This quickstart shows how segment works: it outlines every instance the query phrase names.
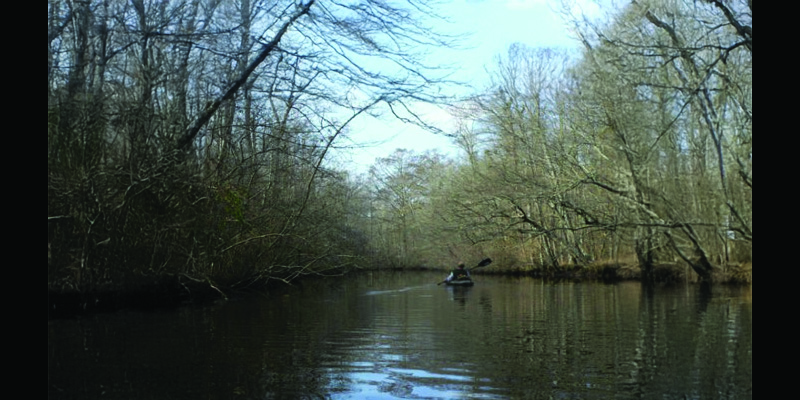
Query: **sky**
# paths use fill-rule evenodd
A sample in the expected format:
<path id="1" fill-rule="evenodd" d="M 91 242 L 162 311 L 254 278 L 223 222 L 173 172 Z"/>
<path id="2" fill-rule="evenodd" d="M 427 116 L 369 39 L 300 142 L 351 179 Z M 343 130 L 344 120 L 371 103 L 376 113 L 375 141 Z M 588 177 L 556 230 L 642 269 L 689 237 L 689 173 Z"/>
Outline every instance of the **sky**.
<path id="1" fill-rule="evenodd" d="M 558 11 L 561 6 L 561 1 L 541 0 L 456 0 L 443 2 L 439 12 L 451 20 L 451 24 L 435 27 L 449 33 L 470 33 L 466 49 L 437 51 L 434 56 L 447 61 L 455 67 L 453 79 L 467 82 L 479 88 L 488 87 L 491 78 L 486 69 L 491 69 L 497 56 L 506 54 L 510 45 L 514 43 L 521 43 L 531 47 L 579 48 L 579 43 L 570 32 Z M 400 147 L 420 153 L 434 148 L 452 157 L 460 157 L 461 153 L 449 137 L 432 133 L 410 124 L 405 124 L 389 116 L 379 119 L 363 114 L 351 123 L 348 135 L 340 139 L 337 145 L 350 148 L 333 152 L 333 162 L 342 164 L 344 168 L 357 174 L 366 173 L 378 158 L 386 157 Z M 430 105 L 420 105 L 417 111 L 428 116 L 429 120 L 445 131 L 452 131 L 454 123 L 446 111 L 437 109 Z M 597 13 L 593 2 L 579 1 L 582 11 L 591 14 Z"/>

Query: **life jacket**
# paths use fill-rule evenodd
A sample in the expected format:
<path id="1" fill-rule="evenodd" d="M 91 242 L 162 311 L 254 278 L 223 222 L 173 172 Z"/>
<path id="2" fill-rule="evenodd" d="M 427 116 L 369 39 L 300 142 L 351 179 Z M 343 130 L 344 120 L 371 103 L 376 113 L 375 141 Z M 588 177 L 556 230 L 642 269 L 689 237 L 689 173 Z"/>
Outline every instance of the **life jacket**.
<path id="1" fill-rule="evenodd" d="M 466 269 L 453 269 L 455 270 L 451 271 L 453 277 L 452 280 L 468 279 L 471 277 Z"/>

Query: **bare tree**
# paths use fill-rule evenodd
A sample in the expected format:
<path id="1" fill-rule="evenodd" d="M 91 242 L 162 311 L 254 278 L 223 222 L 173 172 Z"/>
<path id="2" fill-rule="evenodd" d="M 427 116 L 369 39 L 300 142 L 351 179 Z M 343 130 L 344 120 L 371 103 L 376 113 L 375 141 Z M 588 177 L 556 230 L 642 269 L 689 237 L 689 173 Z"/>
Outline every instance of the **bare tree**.
<path id="1" fill-rule="evenodd" d="M 414 101 L 443 101 L 436 89 L 445 73 L 422 62 L 427 47 L 448 43 L 449 39 L 429 29 L 436 18 L 428 2 L 408 1 L 395 4 L 378 0 L 343 2 L 318 0 L 268 2 L 264 1 L 204 2 L 198 0 L 73 2 L 48 2 L 48 113 L 49 217 L 49 238 L 54 257 L 51 280 L 61 287 L 121 283 L 132 275 L 205 282 L 249 282 L 253 279 L 288 278 L 326 268 L 342 258 L 328 250 L 337 241 L 333 226 L 345 226 L 350 217 L 344 208 L 327 215 L 322 212 L 331 202 L 322 193 L 344 196 L 351 191 L 338 172 L 325 168 L 324 160 L 338 138 L 347 134 L 351 120 L 382 106 L 402 119 L 423 124 L 410 109 Z M 329 224 L 331 229 L 317 229 L 319 224 Z"/>
<path id="2" fill-rule="evenodd" d="M 559 61 L 551 55 L 512 48 L 509 57 L 498 64 L 495 86 L 478 98 L 465 126 L 473 127 L 464 135 L 471 164 L 459 172 L 476 182 L 453 189 L 452 198 L 466 197 L 453 202 L 453 216 L 472 232 L 472 238 L 501 246 L 514 241 L 528 262 L 550 265 L 568 262 L 577 264 L 632 255 L 641 267 L 646 279 L 653 279 L 657 265 L 683 260 L 703 279 L 712 280 L 721 265 L 750 261 L 752 250 L 752 38 L 750 2 L 703 2 L 633 2 L 603 24 L 576 17 L 573 21 L 585 48 L 581 59 Z"/>
<path id="3" fill-rule="evenodd" d="M 585 168 L 587 183 L 598 186 L 628 203 L 639 213 L 637 251 L 644 263 L 653 259 L 654 251 L 667 244 L 702 277 L 710 280 L 715 267 L 712 258 L 720 262 L 728 261 L 731 231 L 747 243 L 752 240 L 752 205 L 745 200 L 752 189 L 750 176 L 751 142 L 752 29 L 744 27 L 739 20 L 749 18 L 748 5 L 731 4 L 737 10 L 736 17 L 723 4 L 634 2 L 606 29 L 591 25 L 579 30 L 587 47 L 581 91 L 584 104 L 592 104 L 581 113 L 592 116 L 598 128 L 584 131 L 604 158 L 613 159 L 612 153 L 620 153 L 625 161 L 627 179 L 599 175 L 596 169 Z M 739 167 L 741 180 L 735 183 L 727 172 L 731 161 Z M 709 162 L 716 161 L 717 180 L 708 179 Z M 606 136 L 615 140 L 604 144 Z M 666 243 L 656 237 L 660 232 Z"/>

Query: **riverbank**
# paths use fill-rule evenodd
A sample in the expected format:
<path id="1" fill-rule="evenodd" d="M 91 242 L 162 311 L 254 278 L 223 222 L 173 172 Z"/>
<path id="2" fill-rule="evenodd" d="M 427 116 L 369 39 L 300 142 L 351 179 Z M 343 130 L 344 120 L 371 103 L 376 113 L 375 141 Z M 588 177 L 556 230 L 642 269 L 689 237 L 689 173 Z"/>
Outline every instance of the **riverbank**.
<path id="1" fill-rule="evenodd" d="M 100 312 L 111 312 L 129 308 L 148 309 L 169 308 L 189 304 L 209 302 L 226 298 L 210 287 L 197 284 L 185 284 L 177 282 L 173 284 L 164 283 L 125 289 L 93 291 L 62 291 L 48 290 L 48 318 L 64 318 Z"/>
<path id="2" fill-rule="evenodd" d="M 216 284 L 177 277 L 156 283 L 122 286 L 112 289 L 81 291 L 48 289 L 48 318 L 66 318 L 84 314 L 108 312 L 131 308 L 140 309 L 151 309 L 168 308 L 193 304 L 204 304 L 237 297 L 245 293 L 256 291 L 267 291 L 279 285 L 285 285 L 282 280 L 275 279 L 264 282 L 259 282 L 247 287 L 229 287 Z"/>
<path id="3" fill-rule="evenodd" d="M 174 281 L 115 290 L 89 291 L 84 292 L 48 290 L 48 318 L 62 318 L 98 312 L 111 312 L 127 308 L 150 309 L 175 307 L 182 305 L 207 303 L 227 299 L 256 291 L 270 291 L 289 285 L 283 280 L 275 279 L 245 287 L 219 287 L 210 283 L 180 279 Z M 552 280 L 601 281 L 605 282 L 642 281 L 642 269 L 636 264 L 607 262 L 593 264 L 589 266 L 565 265 L 557 268 L 531 267 L 524 265 L 480 268 L 472 272 L 477 275 L 490 275 L 521 276 Z M 695 283 L 699 282 L 699 278 L 689 266 L 678 263 L 663 263 L 655 265 L 651 282 L 667 284 L 684 282 Z M 752 284 L 752 263 L 745 263 L 738 265 L 729 265 L 716 271 L 713 283 L 726 284 Z M 409 271 L 444 271 L 440 268 L 424 267 L 410 267 L 396 270 Z M 307 281 L 326 278 L 321 276 L 307 275 L 290 283 L 300 285 Z M 354 270 L 348 273 L 355 273 L 373 270 L 387 270 L 384 268 Z M 332 275 L 341 276 L 346 274 L 342 271 Z"/>
<path id="4" fill-rule="evenodd" d="M 643 270 L 639 264 L 615 262 L 599 262 L 587 266 L 575 265 L 564 265 L 557 267 L 534 267 L 522 265 L 500 268 L 488 268 L 475 271 L 476 274 L 527 276 L 543 279 L 596 280 L 612 282 L 635 280 L 643 281 Z M 696 283 L 700 282 L 700 278 L 687 263 L 661 263 L 654 265 L 650 281 L 654 283 L 674 283 L 685 282 Z M 752 263 L 742 263 L 725 265 L 716 269 L 713 275 L 713 283 L 726 284 L 752 284 Z"/>

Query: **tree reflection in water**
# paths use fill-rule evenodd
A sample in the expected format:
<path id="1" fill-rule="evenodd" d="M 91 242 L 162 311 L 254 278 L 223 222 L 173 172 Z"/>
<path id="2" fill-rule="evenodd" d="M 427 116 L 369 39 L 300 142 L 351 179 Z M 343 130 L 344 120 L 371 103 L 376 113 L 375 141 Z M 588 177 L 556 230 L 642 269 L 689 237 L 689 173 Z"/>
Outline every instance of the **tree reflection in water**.
<path id="1" fill-rule="evenodd" d="M 278 293 L 208 306 L 146 312 L 130 311 L 48 322 L 48 390 L 51 398 L 305 398 L 312 397 L 355 398 L 551 398 L 752 398 L 752 305 L 750 288 L 685 286 L 644 288 L 638 281 L 615 284 L 559 282 L 554 284 L 527 278 L 482 277 L 472 289 L 435 286 L 439 275 L 423 273 L 373 273 L 342 279 L 313 282 Z"/>

